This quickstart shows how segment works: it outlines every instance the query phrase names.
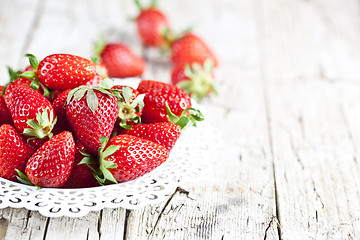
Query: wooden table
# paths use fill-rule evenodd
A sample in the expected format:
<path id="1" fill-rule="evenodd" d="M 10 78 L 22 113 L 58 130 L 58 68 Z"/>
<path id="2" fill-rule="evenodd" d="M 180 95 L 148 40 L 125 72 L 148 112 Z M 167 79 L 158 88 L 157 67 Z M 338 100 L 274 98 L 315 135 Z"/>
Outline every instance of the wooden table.
<path id="1" fill-rule="evenodd" d="M 91 213 L 81 218 L 47 218 L 34 211 L 8 208 L 0 211 L 0 239 L 236 239 L 360 239 L 360 233 L 360 4 L 358 0 L 337 1 L 333 0 L 196 0 L 160 1 L 161 8 L 166 12 L 174 29 L 179 30 L 194 25 L 194 31 L 204 38 L 217 54 L 220 61 L 217 77 L 220 95 L 202 103 L 209 109 L 206 119 L 222 131 L 224 144 L 215 157 L 209 160 L 209 172 L 190 184 L 183 184 L 164 202 L 138 210 L 108 209 Z M 128 19 L 137 15 L 137 9 L 131 0 L 2 0 L 0 10 L 0 85 L 7 81 L 6 65 L 21 68 L 26 65 L 25 53 L 33 53 L 41 58 L 52 53 L 64 52 L 90 57 L 94 42 L 102 35 L 110 41 L 122 41 L 147 60 L 148 65 L 144 78 L 169 82 L 170 63 L 154 50 L 142 46 L 136 34 L 135 25 Z"/>

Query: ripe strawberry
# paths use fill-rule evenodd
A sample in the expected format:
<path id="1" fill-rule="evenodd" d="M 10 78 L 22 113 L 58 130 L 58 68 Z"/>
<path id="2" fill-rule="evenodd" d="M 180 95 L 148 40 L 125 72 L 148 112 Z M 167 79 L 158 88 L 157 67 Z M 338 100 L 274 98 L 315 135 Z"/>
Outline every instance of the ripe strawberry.
<path id="1" fill-rule="evenodd" d="M 191 101 L 189 95 L 181 89 L 175 86 L 165 83 L 149 80 L 144 80 L 140 82 L 137 90 L 141 93 L 146 94 L 144 100 L 145 105 L 143 110 L 142 117 L 142 121 L 145 123 L 168 122 L 169 120 L 166 107 L 166 103 L 168 104 L 172 113 L 177 116 L 181 116 L 184 110 L 191 107 Z"/>
<path id="2" fill-rule="evenodd" d="M 68 179 L 62 187 L 63 188 L 83 188 L 99 186 L 99 184 L 94 176 L 94 171 L 91 169 L 95 169 L 98 168 L 98 164 L 79 164 L 87 155 L 88 157 L 91 155 L 85 154 L 86 150 L 83 145 L 79 142 L 76 142 L 76 150 L 73 168 L 72 167 L 71 173 Z"/>
<path id="3" fill-rule="evenodd" d="M 116 85 L 112 87 L 112 88 L 116 94 L 118 101 L 118 115 L 117 124 L 121 127 L 126 129 L 130 129 L 132 125 L 140 122 L 141 118 L 142 111 L 144 106 L 144 102 L 143 102 L 145 94 L 140 94 L 137 90 L 127 86 Z"/>
<path id="4" fill-rule="evenodd" d="M 95 55 L 101 58 L 100 62 L 105 65 L 106 69 L 108 70 L 108 74 L 110 78 L 118 78 L 135 77 L 140 76 L 143 74 L 145 67 L 145 61 L 141 58 L 134 54 L 126 45 L 119 43 L 107 43 L 103 40 L 96 44 Z"/>
<path id="5" fill-rule="evenodd" d="M 25 86 L 18 86 L 12 90 L 10 94 L 7 96 L 6 103 L 7 106 L 10 111 L 14 124 L 15 128 L 21 133 L 29 137 L 32 137 L 38 139 L 42 139 L 49 136 L 52 136 L 51 132 L 56 122 L 55 112 L 50 102 L 43 96 L 41 94 L 30 88 Z"/>
<path id="6" fill-rule="evenodd" d="M 203 98 L 207 96 L 212 92 L 217 93 L 214 84 L 214 80 L 212 72 L 213 67 L 211 61 L 205 61 L 203 68 L 199 63 L 193 63 L 191 67 L 189 65 L 183 66 L 175 66 L 172 71 L 171 78 L 172 84 L 177 86 L 181 88 L 186 92 L 192 97 L 199 102 Z"/>
<path id="7" fill-rule="evenodd" d="M 29 146 L 21 135 L 16 131 L 14 127 L 8 124 L 3 124 L 0 128 L 0 177 L 10 180 L 15 181 L 17 180 L 17 172 L 14 170 L 17 169 L 23 172 L 25 169 L 26 164 L 28 160 L 35 151 L 36 150 Z"/>
<path id="8" fill-rule="evenodd" d="M 12 122 L 11 114 L 7 107 L 5 102 L 4 97 L 2 94 L 4 87 L 2 86 L 0 86 L 0 126 L 4 124 L 11 124 Z"/>
<path id="9" fill-rule="evenodd" d="M 166 148 L 158 144 L 145 139 L 142 139 L 134 136 L 126 135 L 119 135 L 114 137 L 108 142 L 106 138 L 101 138 L 101 147 L 99 150 L 101 158 L 100 161 L 100 170 L 103 176 L 98 177 L 98 182 L 103 183 L 107 180 L 114 182 L 122 182 L 131 180 L 141 176 L 153 170 L 167 160 L 169 153 Z"/>
<path id="10" fill-rule="evenodd" d="M 73 166 L 75 153 L 75 145 L 73 137 L 71 132 L 65 131 L 61 133 L 56 135 L 48 141 L 43 144 L 31 157 L 28 161 L 26 165 L 25 172 L 31 183 L 37 186 L 44 187 L 60 187 L 66 182 L 70 175 L 71 170 Z"/>
<path id="11" fill-rule="evenodd" d="M 53 132 L 56 134 L 67 130 L 68 132 L 70 129 L 70 127 L 67 120 L 66 113 L 65 105 L 66 103 L 67 97 L 71 89 L 69 89 L 62 92 L 56 97 L 52 103 L 53 107 L 54 110 L 57 117 L 57 121 L 55 126 L 54 127 Z"/>
<path id="12" fill-rule="evenodd" d="M 217 64 L 218 66 L 218 62 L 212 51 L 199 37 L 192 33 L 186 33 L 185 35 L 171 43 L 171 59 L 174 64 L 180 66 L 184 66 L 187 64 L 191 65 L 196 62 L 203 65 L 206 60 L 210 60 L 216 68 Z"/>
<path id="13" fill-rule="evenodd" d="M 165 147 L 169 152 L 175 144 L 179 137 L 181 133 L 181 127 L 174 123 L 164 122 L 159 123 L 147 124 L 141 124 L 133 126 L 130 130 L 126 130 L 122 133 L 125 134 L 130 135 L 142 138 L 142 139 L 146 139 L 159 144 Z"/>
<path id="14" fill-rule="evenodd" d="M 117 118 L 118 110 L 117 100 L 115 96 L 113 96 L 110 90 L 113 83 L 110 79 L 105 80 L 98 86 L 82 86 L 74 89 L 68 94 L 66 110 L 67 119 L 76 137 L 92 155 L 97 155 L 97 151 L 101 144 L 98 137 L 109 137 L 112 131 Z M 110 84 L 108 87 L 104 81 Z"/>
<path id="15" fill-rule="evenodd" d="M 32 80 L 27 78 L 19 78 L 11 82 L 10 83 L 5 89 L 4 92 L 4 98 L 6 102 L 7 96 L 9 96 L 13 89 L 19 86 L 25 86 L 30 88 L 30 83 L 31 85 Z M 36 90 L 39 92 L 40 94 L 40 90 Z"/>
<path id="16" fill-rule="evenodd" d="M 169 27 L 168 21 L 165 15 L 156 6 L 156 1 L 153 1 L 150 7 L 146 9 L 142 7 L 138 0 L 135 0 L 135 2 L 138 7 L 140 11 L 139 15 L 136 17 L 136 21 L 138 33 L 142 41 L 145 45 L 157 47 L 165 45 L 165 40 L 162 33 L 168 29 Z"/>
<path id="17" fill-rule="evenodd" d="M 28 54 L 24 56 L 29 57 L 29 60 L 34 70 L 33 72 L 29 71 L 23 73 L 21 76 L 29 78 L 34 78 L 42 84 L 50 89 L 61 90 L 71 89 L 82 85 L 91 80 L 95 77 L 96 73 L 96 69 L 95 64 L 91 61 L 87 59 L 77 56 L 68 54 L 54 54 L 46 57 L 41 61 L 39 63 L 35 56 Z"/>

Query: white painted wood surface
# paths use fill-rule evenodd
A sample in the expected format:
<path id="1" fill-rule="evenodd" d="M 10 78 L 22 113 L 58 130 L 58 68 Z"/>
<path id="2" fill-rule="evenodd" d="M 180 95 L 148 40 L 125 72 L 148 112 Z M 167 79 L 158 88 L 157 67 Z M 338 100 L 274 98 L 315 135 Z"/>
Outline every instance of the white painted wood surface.
<path id="1" fill-rule="evenodd" d="M 201 35 L 216 52 L 220 61 L 217 77 L 220 95 L 204 102 L 207 109 L 207 119 L 224 133 L 218 152 L 209 162 L 209 168 L 200 179 L 180 186 L 165 202 L 134 211 L 122 209 L 105 209 L 80 218 L 46 218 L 35 212 L 9 208 L 0 210 L 0 239 L 260 239 L 360 239 L 360 167 L 360 30 L 360 2 L 355 0 L 341 1 L 315 0 L 311 1 L 293 0 L 232 0 L 160 1 L 160 6 L 168 15 L 171 23 L 177 31 L 193 24 L 194 31 Z M 170 63 L 152 49 L 141 46 L 133 24 L 127 19 L 136 15 L 137 10 L 131 0 L 61 0 L 1 0 L 0 11 L 0 85 L 7 81 L 6 64 L 21 69 L 26 63 L 23 54 L 30 52 L 41 58 L 51 53 L 66 52 L 90 57 L 93 44 L 101 34 L 111 41 L 121 41 L 130 45 L 132 49 L 149 61 L 144 78 L 169 81 Z"/>

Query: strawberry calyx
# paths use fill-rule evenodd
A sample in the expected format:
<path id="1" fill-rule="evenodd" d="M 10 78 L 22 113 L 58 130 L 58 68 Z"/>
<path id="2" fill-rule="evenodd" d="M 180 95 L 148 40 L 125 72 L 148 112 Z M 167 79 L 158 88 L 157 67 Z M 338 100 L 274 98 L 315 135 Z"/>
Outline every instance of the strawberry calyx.
<path id="1" fill-rule="evenodd" d="M 117 167 L 117 164 L 106 160 L 109 156 L 116 152 L 120 147 L 121 146 L 112 145 L 106 148 L 106 151 L 105 148 L 108 142 L 108 138 L 104 137 L 100 137 L 99 139 L 101 143 L 101 145 L 98 150 L 99 162 L 99 167 L 98 171 L 95 171 L 94 175 L 96 179 L 100 185 L 104 185 L 105 181 L 107 180 L 113 183 L 118 183 L 112 174 L 109 170 Z"/>
<path id="2" fill-rule="evenodd" d="M 142 110 L 144 106 L 144 100 L 145 94 L 141 94 L 137 96 L 134 100 L 131 100 L 133 94 L 133 90 L 129 87 L 124 87 L 121 89 L 114 89 L 112 90 L 117 98 L 118 102 L 118 117 L 120 121 L 119 126 L 128 130 L 133 126 L 128 124 L 129 121 L 136 123 L 140 123 L 141 121 L 140 113 Z"/>
<path id="3" fill-rule="evenodd" d="M 98 180 L 97 176 L 100 174 L 99 170 L 98 168 L 94 169 L 91 165 L 99 165 L 99 163 L 98 159 L 94 156 L 88 153 L 87 153 L 80 151 L 79 152 L 80 154 L 84 156 L 84 158 L 77 164 L 79 165 L 86 164 L 88 168 L 92 170 L 94 177 Z M 98 182 L 100 183 L 99 180 Z"/>
<path id="4" fill-rule="evenodd" d="M 91 59 L 95 64 L 97 64 L 101 62 L 101 56 L 100 56 L 104 49 L 107 43 L 104 37 L 101 37 L 97 42 L 96 41 L 94 45 L 93 56 L 92 55 Z"/>
<path id="5" fill-rule="evenodd" d="M 134 0 L 135 5 L 137 6 L 140 11 L 143 11 L 144 9 L 140 2 L 138 1 L 140 0 Z M 149 8 L 154 8 L 158 6 L 158 1 L 156 0 L 152 0 L 150 4 Z"/>
<path id="6" fill-rule="evenodd" d="M 189 26 L 180 32 L 176 33 L 170 29 L 168 28 L 162 28 L 160 32 L 162 36 L 166 43 L 161 50 L 166 53 L 171 51 L 171 47 L 172 43 L 180 39 L 192 31 L 193 27 L 194 26 Z"/>
<path id="7" fill-rule="evenodd" d="M 39 64 L 39 60 L 32 54 L 25 54 L 24 56 L 28 58 L 30 64 L 33 69 L 33 71 L 26 71 L 17 76 L 27 78 L 32 80 L 30 87 L 35 90 L 37 90 L 41 87 L 43 90 L 43 96 L 47 97 L 49 95 L 52 97 L 54 97 L 54 91 L 49 89 L 44 85 L 41 83 L 39 81 L 36 74 L 37 69 Z"/>
<path id="8" fill-rule="evenodd" d="M 106 78 L 102 81 L 101 81 L 99 85 L 86 85 L 80 86 L 71 90 L 68 95 L 67 98 L 65 106 L 66 105 L 67 105 L 74 99 L 78 101 L 86 95 L 86 102 L 88 106 L 93 113 L 97 110 L 99 103 L 98 97 L 96 96 L 95 91 L 98 91 L 108 96 L 108 97 L 112 97 L 114 95 L 112 94 L 111 89 L 114 84 L 113 80 L 109 78 Z"/>
<path id="9" fill-rule="evenodd" d="M 183 80 L 176 84 L 176 86 L 180 87 L 198 102 L 203 98 L 209 95 L 210 92 L 218 93 L 214 84 L 214 79 L 212 75 L 213 66 L 213 62 L 208 58 L 204 63 L 203 67 L 198 63 L 193 63 L 190 68 L 190 65 L 186 65 L 184 71 L 185 76 L 189 78 L 189 80 Z"/>
<path id="10" fill-rule="evenodd" d="M 10 78 L 8 83 L 6 84 L 1 93 L 2 96 L 4 96 L 7 86 L 8 86 L 20 77 L 21 72 L 20 70 L 16 71 L 15 71 L 9 66 L 7 66 L 8 71 L 9 75 Z"/>
<path id="11" fill-rule="evenodd" d="M 196 126 L 196 122 L 199 121 L 203 121 L 204 119 L 204 117 L 201 111 L 191 107 L 184 110 L 180 116 L 180 117 L 175 115 L 171 110 L 167 102 L 166 103 L 166 108 L 167 112 L 170 122 L 177 124 L 183 129 L 191 123 L 192 123 L 193 126 Z"/>
<path id="12" fill-rule="evenodd" d="M 19 175 L 15 177 L 19 180 L 17 181 L 19 181 L 24 184 L 30 186 L 36 186 L 38 190 L 39 189 L 42 189 L 42 187 L 37 185 L 34 185 L 26 175 L 27 174 L 22 173 L 20 170 L 16 169 L 15 170 L 18 174 Z"/>
<path id="13" fill-rule="evenodd" d="M 48 108 L 45 108 L 45 109 L 38 111 L 36 115 L 36 120 L 32 119 L 27 120 L 27 125 L 31 127 L 29 128 L 25 128 L 22 134 L 33 138 L 29 138 L 28 140 L 35 139 L 41 139 L 47 137 L 52 138 L 53 135 L 52 130 L 55 125 L 57 121 L 57 117 L 55 116 L 53 111 L 50 111 L 50 115 L 48 112 Z"/>

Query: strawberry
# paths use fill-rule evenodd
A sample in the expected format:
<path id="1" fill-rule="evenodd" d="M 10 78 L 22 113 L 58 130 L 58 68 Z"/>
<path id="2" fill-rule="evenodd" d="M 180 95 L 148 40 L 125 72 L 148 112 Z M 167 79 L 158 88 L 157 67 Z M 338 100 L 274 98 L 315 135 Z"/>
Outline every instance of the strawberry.
<path id="1" fill-rule="evenodd" d="M 110 90 L 113 85 L 112 80 L 106 79 L 101 82 L 99 86 L 81 86 L 69 92 L 66 105 L 66 114 L 68 122 L 76 137 L 92 155 L 97 155 L 97 151 L 101 144 L 98 137 L 109 137 L 112 131 L 117 118 L 118 110 L 117 100 Z"/>
<path id="2" fill-rule="evenodd" d="M 130 135 L 142 138 L 142 139 L 146 139 L 159 144 L 165 147 L 169 152 L 175 144 L 179 137 L 181 133 L 181 128 L 178 124 L 166 122 L 159 122 L 161 123 L 145 124 L 141 124 L 133 126 L 130 130 L 126 130 L 122 133 L 125 134 Z"/>
<path id="3" fill-rule="evenodd" d="M 4 88 L 3 86 L 0 86 L 0 126 L 4 124 L 11 124 L 12 122 L 11 114 L 6 105 L 4 97 L 1 93 L 3 92 Z"/>
<path id="4" fill-rule="evenodd" d="M 202 68 L 197 62 L 193 63 L 191 67 L 189 65 L 181 66 L 175 66 L 172 71 L 171 78 L 172 84 L 177 86 L 181 88 L 186 92 L 192 97 L 199 102 L 203 98 L 207 96 L 212 92 L 217 93 L 214 84 L 214 80 L 212 72 L 212 62 L 207 60 Z"/>
<path id="5" fill-rule="evenodd" d="M 37 186 L 44 187 L 60 187 L 66 182 L 70 175 L 71 170 L 73 166 L 75 153 L 75 145 L 73 137 L 71 132 L 65 131 L 61 133 L 56 135 L 46 142 L 31 156 L 26 165 L 25 172 L 27 176 L 31 183 Z"/>
<path id="6" fill-rule="evenodd" d="M 54 110 L 57 117 L 57 121 L 53 131 L 54 133 L 58 133 L 62 132 L 66 130 L 70 130 L 70 127 L 67 121 L 65 105 L 66 103 L 67 97 L 71 89 L 69 89 L 62 92 L 56 97 L 52 103 L 53 107 Z"/>
<path id="7" fill-rule="evenodd" d="M 90 155 L 86 154 L 86 150 L 83 145 L 79 142 L 76 142 L 76 150 L 73 168 L 72 167 L 71 173 L 68 179 L 62 187 L 63 188 L 83 188 L 99 186 L 99 184 L 94 176 L 94 172 L 95 170 L 98 166 L 98 164 L 91 164 L 89 165 L 85 164 L 81 164 L 81 162 L 87 155 L 87 157 L 91 157 Z"/>
<path id="8" fill-rule="evenodd" d="M 142 139 L 134 136 L 126 135 L 119 135 L 114 137 L 108 142 L 106 138 L 100 138 L 101 146 L 99 150 L 100 160 L 100 170 L 102 174 L 97 177 L 99 182 L 103 184 L 107 180 L 115 183 L 127 181 L 137 178 L 153 170 L 167 160 L 169 153 L 166 148 L 158 144 L 145 139 Z"/>
<path id="9" fill-rule="evenodd" d="M 156 1 L 152 1 L 152 3 L 149 8 L 145 9 L 142 7 L 138 0 L 135 0 L 135 2 L 138 7 L 140 11 L 139 15 L 136 18 L 136 22 L 138 33 L 142 41 L 145 45 L 157 47 L 165 45 L 165 40 L 163 36 L 163 32 L 169 29 L 168 21 L 165 15 L 156 6 Z"/>
<path id="10" fill-rule="evenodd" d="M 173 114 L 180 116 L 185 109 L 191 107 L 191 101 L 189 95 L 181 89 L 175 86 L 165 83 L 149 80 L 142 80 L 137 89 L 141 93 L 146 94 L 144 98 L 144 102 L 145 104 L 142 115 L 142 120 L 144 123 L 167 122 L 169 121 L 169 119 L 166 108 L 166 103 L 168 104 Z"/>
<path id="11" fill-rule="evenodd" d="M 18 86 L 12 90 L 6 100 L 6 104 L 11 114 L 14 124 L 15 128 L 21 133 L 29 137 L 40 139 L 53 136 L 51 132 L 56 122 L 55 112 L 50 102 L 42 95 L 36 91 L 28 87 L 24 86 Z"/>
<path id="12" fill-rule="evenodd" d="M 23 86 L 30 87 L 32 80 L 27 78 L 19 78 L 15 79 L 10 81 L 10 82 L 3 91 L 4 91 L 4 98 L 6 102 L 7 96 L 11 93 L 13 89 L 19 86 Z M 40 94 L 40 90 L 36 90 L 39 92 Z"/>
<path id="13" fill-rule="evenodd" d="M 23 73 L 19 76 L 30 78 L 33 78 L 38 81 L 43 85 L 51 89 L 59 90 L 63 90 L 70 89 L 80 86 L 91 80 L 95 77 L 96 73 L 96 68 L 95 64 L 91 61 L 87 59 L 77 56 L 68 54 L 55 54 L 47 56 L 43 60 L 39 62 L 36 57 L 30 54 L 24 55 L 30 58 L 29 59 L 30 63 L 34 70 L 33 72 L 29 71 Z"/>
<path id="14" fill-rule="evenodd" d="M 119 43 L 107 43 L 103 40 L 102 40 L 96 44 L 95 51 L 96 58 L 100 58 L 100 62 L 105 66 L 108 71 L 109 77 L 119 78 L 134 77 L 140 76 L 143 74 L 145 67 L 145 61 L 141 58 L 134 54 L 126 45 Z"/>
<path id="15" fill-rule="evenodd" d="M 14 127 L 8 124 L 3 124 L 0 128 L 0 177 L 10 180 L 15 181 L 17 180 L 17 174 L 16 169 L 17 169 L 23 172 L 25 169 L 26 164 L 28 160 L 35 151 L 32 147 L 28 145 L 22 136 L 16 131 Z"/>
<path id="16" fill-rule="evenodd" d="M 180 66 L 184 66 L 187 64 L 191 65 L 196 62 L 203 65 L 206 60 L 212 61 L 212 62 L 215 67 L 218 65 L 218 61 L 210 48 L 206 45 L 204 41 L 194 34 L 192 33 L 186 33 L 185 35 L 176 40 L 171 43 L 171 59 L 174 64 Z"/>
<path id="17" fill-rule="evenodd" d="M 141 116 L 144 105 L 144 102 L 143 102 L 145 94 L 140 94 L 137 90 L 127 86 L 116 85 L 112 87 L 112 88 L 116 94 L 118 101 L 118 119 L 117 121 L 120 127 L 127 129 L 131 128 L 131 126 L 141 121 Z"/>

